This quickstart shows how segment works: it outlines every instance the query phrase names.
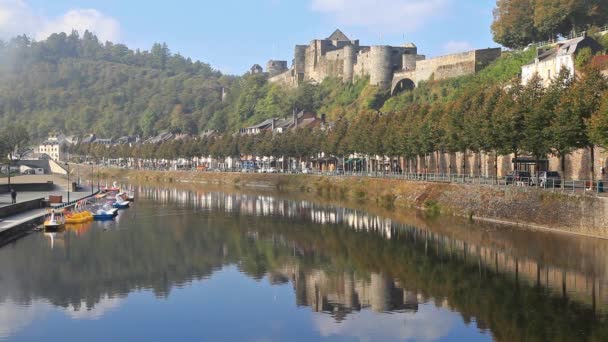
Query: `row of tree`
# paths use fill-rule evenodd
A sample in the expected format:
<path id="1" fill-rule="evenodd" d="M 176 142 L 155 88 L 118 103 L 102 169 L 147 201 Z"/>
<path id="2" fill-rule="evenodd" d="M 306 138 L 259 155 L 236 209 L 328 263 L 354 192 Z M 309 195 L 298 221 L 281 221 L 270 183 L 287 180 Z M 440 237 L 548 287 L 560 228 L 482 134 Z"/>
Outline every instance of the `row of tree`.
<path id="1" fill-rule="evenodd" d="M 496 42 L 506 47 L 513 48 L 520 48 L 534 42 L 551 40 L 561 36 L 566 36 L 574 32 L 579 32 L 587 30 L 593 26 L 600 27 L 608 24 L 608 2 L 604 0 L 498 0 L 494 12 L 494 21 L 491 28 Z"/>
<path id="2" fill-rule="evenodd" d="M 412 104 L 400 111 L 388 114 L 370 110 L 350 120 L 343 118 L 336 121 L 330 129 L 299 129 L 281 134 L 267 132 L 257 135 L 226 134 L 206 138 L 167 142 L 159 145 L 148 144 L 108 148 L 92 145 L 75 147 L 72 152 L 104 157 L 116 156 L 123 157 L 172 159 L 178 157 L 214 156 L 218 158 L 248 155 L 301 158 L 305 159 L 322 153 L 340 158 L 355 153 L 410 158 L 425 157 L 437 152 L 484 152 L 496 155 L 525 154 L 541 159 L 550 154 L 563 157 L 578 148 L 588 148 L 593 154 L 595 146 L 608 146 L 608 80 L 596 68 L 588 68 L 576 82 L 565 68 L 548 87 L 544 87 L 540 77 L 535 77 L 524 86 L 515 80 L 507 86 L 494 86 L 483 90 L 466 92 L 453 101 L 424 104 Z"/>

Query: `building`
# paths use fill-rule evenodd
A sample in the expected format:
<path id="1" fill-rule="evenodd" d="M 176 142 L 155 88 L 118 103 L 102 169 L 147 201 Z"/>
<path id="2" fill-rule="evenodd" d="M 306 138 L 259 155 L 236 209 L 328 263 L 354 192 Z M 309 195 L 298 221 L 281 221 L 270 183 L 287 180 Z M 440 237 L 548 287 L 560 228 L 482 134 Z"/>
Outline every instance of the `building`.
<path id="1" fill-rule="evenodd" d="M 93 141 L 94 145 L 95 144 L 103 145 L 107 147 L 111 146 L 114 144 L 114 140 L 111 138 L 98 138 Z"/>
<path id="2" fill-rule="evenodd" d="M 273 118 L 265 120 L 260 123 L 253 126 L 240 129 L 240 134 L 249 135 L 255 135 L 265 131 L 270 131 L 276 133 L 283 133 L 293 129 L 309 127 L 321 127 L 326 124 L 324 114 L 319 118 L 315 113 L 302 111 L 298 113 L 294 112 L 291 117 L 279 119 L 280 118 Z"/>
<path id="3" fill-rule="evenodd" d="M 544 86 L 548 86 L 551 82 L 560 72 L 563 67 L 567 70 L 573 79 L 576 75 L 575 60 L 576 54 L 584 48 L 590 48 L 593 53 L 603 50 L 601 45 L 593 39 L 585 35 L 572 39 L 559 42 L 546 48 L 538 48 L 536 57 L 533 63 L 526 65 L 522 67 L 522 84 L 526 85 L 537 73 L 542 80 Z"/>
<path id="4" fill-rule="evenodd" d="M 40 144 L 38 149 L 38 153 L 45 154 L 51 157 L 51 159 L 58 161 L 64 160 L 65 156 L 63 150 L 62 144 L 56 141 L 49 141 L 47 140 Z"/>
<path id="5" fill-rule="evenodd" d="M 81 143 L 85 144 L 89 144 L 93 143 L 96 139 L 96 135 L 94 134 L 90 134 L 86 136 L 81 140 Z"/>
<path id="6" fill-rule="evenodd" d="M 420 82 L 432 79 L 442 79 L 471 74 L 480 70 L 502 55 L 500 48 L 480 50 L 429 59 L 423 55 L 419 55 L 417 46 L 412 43 L 408 43 L 401 46 L 388 46 L 384 45 L 370 46 L 360 45 L 359 40 L 351 40 L 341 30 L 337 30 L 326 39 L 315 39 L 308 45 L 299 45 L 295 47 L 292 67 L 287 70 L 287 61 L 268 61 L 268 74 L 270 82 L 279 83 L 288 86 L 296 86 L 303 82 L 320 83 L 326 78 L 336 78 L 341 79 L 345 82 L 350 82 L 358 78 L 369 77 L 371 85 L 389 88 L 394 91 L 414 87 Z"/>
<path id="7" fill-rule="evenodd" d="M 264 121 L 256 125 L 240 129 L 240 133 L 242 134 L 251 135 L 255 135 L 260 133 L 264 131 L 270 130 L 273 131 L 275 123 L 279 120 L 276 118 L 272 118 L 270 119 L 264 120 Z"/>

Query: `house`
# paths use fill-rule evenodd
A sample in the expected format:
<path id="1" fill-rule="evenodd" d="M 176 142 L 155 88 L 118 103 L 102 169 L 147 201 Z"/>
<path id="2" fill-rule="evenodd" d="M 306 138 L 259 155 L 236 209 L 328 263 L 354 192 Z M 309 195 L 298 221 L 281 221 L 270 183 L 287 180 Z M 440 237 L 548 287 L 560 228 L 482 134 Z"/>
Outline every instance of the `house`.
<path id="1" fill-rule="evenodd" d="M 64 148 L 65 144 L 55 140 L 55 141 L 46 140 L 39 145 L 38 150 L 38 154 L 45 154 L 49 156 L 52 160 L 60 161 L 65 159 Z"/>
<path id="2" fill-rule="evenodd" d="M 576 54 L 584 48 L 590 48 L 593 53 L 602 50 L 602 46 L 598 42 L 591 38 L 585 35 L 576 38 L 559 42 L 547 49 L 539 48 L 537 51 L 537 56 L 534 62 L 522 67 L 522 84 L 526 85 L 537 73 L 541 78 L 544 86 L 548 86 L 553 79 L 558 75 L 562 68 L 566 68 L 569 72 L 571 77 L 576 77 L 575 62 Z"/>
<path id="3" fill-rule="evenodd" d="M 89 134 L 82 139 L 81 143 L 85 144 L 89 144 L 93 143 L 96 139 L 96 135 L 94 134 Z"/>
<path id="4" fill-rule="evenodd" d="M 107 147 L 111 146 L 114 144 L 114 140 L 111 138 L 100 138 L 96 139 L 92 142 L 95 144 L 103 145 Z"/>
<path id="5" fill-rule="evenodd" d="M 308 127 L 322 127 L 325 123 L 325 117 L 324 113 L 319 119 L 315 113 L 303 111 L 296 113 L 294 112 L 290 118 L 281 118 L 283 119 L 274 118 L 268 119 L 256 125 L 240 129 L 240 134 L 253 135 L 261 133 L 263 131 L 271 131 L 275 133 L 283 133 L 293 129 Z"/>
<path id="6" fill-rule="evenodd" d="M 120 137 L 117 141 L 117 143 L 121 145 L 125 145 L 133 143 L 135 143 L 138 141 L 138 137 L 134 136 L 122 136 L 124 137 Z"/>
<path id="7" fill-rule="evenodd" d="M 264 120 L 264 121 L 256 125 L 240 129 L 240 133 L 242 134 L 251 135 L 255 135 L 268 130 L 274 130 L 275 125 L 279 119 L 275 118 L 271 118 L 271 119 Z"/>
<path id="8" fill-rule="evenodd" d="M 162 132 L 157 135 L 158 136 L 151 137 L 145 141 L 145 143 L 156 144 L 171 140 L 175 137 L 172 133 L 168 132 Z"/>

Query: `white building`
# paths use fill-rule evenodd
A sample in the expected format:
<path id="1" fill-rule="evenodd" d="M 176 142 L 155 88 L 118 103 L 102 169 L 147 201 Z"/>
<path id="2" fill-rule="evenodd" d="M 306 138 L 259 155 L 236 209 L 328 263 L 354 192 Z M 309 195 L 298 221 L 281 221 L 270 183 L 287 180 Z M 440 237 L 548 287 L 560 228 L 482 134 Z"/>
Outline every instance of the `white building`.
<path id="1" fill-rule="evenodd" d="M 563 67 L 567 70 L 572 78 L 576 76 L 575 61 L 576 55 L 582 48 L 589 47 L 594 52 L 601 50 L 601 46 L 593 39 L 586 36 L 576 38 L 559 42 L 547 49 L 539 48 L 537 56 L 534 63 L 529 64 L 522 67 L 522 84 L 525 85 L 537 74 L 541 77 L 544 86 L 548 86 L 554 78 L 558 75 Z"/>
<path id="2" fill-rule="evenodd" d="M 50 156 L 53 160 L 58 161 L 64 160 L 65 156 L 62 150 L 62 146 L 63 144 L 57 141 L 52 141 L 48 140 L 40 144 L 38 148 L 38 153 L 42 153 Z"/>

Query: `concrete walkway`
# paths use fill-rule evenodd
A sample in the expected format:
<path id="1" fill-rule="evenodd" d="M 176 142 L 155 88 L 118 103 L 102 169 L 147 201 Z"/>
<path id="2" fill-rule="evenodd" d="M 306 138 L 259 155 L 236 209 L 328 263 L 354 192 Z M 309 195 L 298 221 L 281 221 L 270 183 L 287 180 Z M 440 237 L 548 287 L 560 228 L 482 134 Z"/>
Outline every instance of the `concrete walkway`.
<path id="1" fill-rule="evenodd" d="M 7 230 L 42 217 L 46 214 L 47 209 L 43 208 L 41 209 L 34 209 L 2 219 L 0 219 L 0 233 Z M 59 188 L 58 190 L 47 192 L 23 192 L 19 193 L 17 198 L 18 202 L 33 200 L 40 198 L 48 198 L 49 195 L 63 195 L 63 202 L 67 202 L 67 192 Z M 77 192 L 70 192 L 70 201 L 77 200 L 91 195 L 91 187 L 87 187 Z M 9 194 L 2 194 L 0 197 L 0 207 L 10 205 L 11 199 Z"/>
<path id="2" fill-rule="evenodd" d="M 47 210 L 44 208 L 40 209 L 36 209 L 27 211 L 26 212 L 14 215 L 0 221 L 0 233 L 7 230 L 29 222 L 42 217 L 45 215 Z"/>

